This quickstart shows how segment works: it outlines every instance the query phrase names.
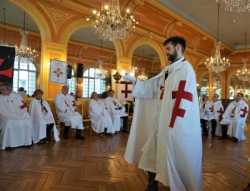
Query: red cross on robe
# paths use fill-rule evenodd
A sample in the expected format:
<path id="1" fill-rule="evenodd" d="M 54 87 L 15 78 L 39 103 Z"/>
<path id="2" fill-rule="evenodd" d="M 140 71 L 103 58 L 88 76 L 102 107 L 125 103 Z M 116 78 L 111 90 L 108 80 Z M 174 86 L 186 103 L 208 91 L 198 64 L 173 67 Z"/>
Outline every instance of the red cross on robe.
<path id="1" fill-rule="evenodd" d="M 180 108 L 180 106 L 182 99 L 185 99 L 191 102 L 193 101 L 193 97 L 192 93 L 185 91 L 186 81 L 187 80 L 181 80 L 179 83 L 178 90 L 172 92 L 172 99 L 175 99 L 175 103 L 173 109 L 171 119 L 169 126 L 169 128 L 173 128 L 177 117 L 179 117 L 183 118 L 187 110 Z"/>
<path id="2" fill-rule="evenodd" d="M 123 93 L 126 100 L 128 97 L 128 95 L 132 93 L 132 91 L 128 89 L 128 85 L 132 84 L 130 82 L 122 81 L 121 80 L 120 84 L 124 84 L 125 85 L 125 89 L 120 91 L 122 92 L 120 93 Z"/>
<path id="3" fill-rule="evenodd" d="M 60 68 L 57 68 L 54 72 L 53 70 L 54 75 L 55 73 L 58 79 L 63 73 Z"/>
<path id="4" fill-rule="evenodd" d="M 243 112 L 243 113 L 239 116 L 243 118 L 247 116 L 246 115 L 248 112 L 247 107 L 244 107 L 246 108 L 239 110 Z"/>
<path id="5" fill-rule="evenodd" d="M 219 121 L 223 120 L 222 119 L 222 118 L 224 111 L 222 107 L 219 108 L 221 109 L 216 112 L 221 114 L 219 116 Z"/>
<path id="6" fill-rule="evenodd" d="M 13 76 L 13 72 L 12 68 L 7 68 L 9 69 L 1 70 L 0 71 L 0 75 L 10 78 Z M 0 58 L 0 65 L 1 67 L 4 63 L 6 61 L 2 58 Z"/>
<path id="7" fill-rule="evenodd" d="M 209 108 L 210 112 L 214 112 L 214 106 L 212 106 Z"/>

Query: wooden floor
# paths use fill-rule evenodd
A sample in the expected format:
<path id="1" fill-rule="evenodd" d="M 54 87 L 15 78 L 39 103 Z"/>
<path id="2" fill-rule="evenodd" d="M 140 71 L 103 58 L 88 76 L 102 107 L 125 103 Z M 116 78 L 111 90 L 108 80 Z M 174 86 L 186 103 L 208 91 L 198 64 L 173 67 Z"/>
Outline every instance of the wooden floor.
<path id="1" fill-rule="evenodd" d="M 96 191 L 144 191 L 147 179 L 144 173 L 133 166 L 127 164 L 123 159 L 123 155 L 128 135 L 125 132 L 117 135 L 101 137 L 86 134 L 86 140 L 82 141 L 71 138 L 68 140 L 63 140 L 59 143 L 53 144 L 36 145 L 30 148 L 20 148 L 9 151 L 0 151 L 0 191 Z M 250 157 L 250 145 L 248 141 L 238 144 L 236 144 L 228 140 L 223 141 L 216 139 L 212 142 L 210 139 L 204 140 L 204 191 L 242 191 L 245 186 L 250 182 L 250 163 L 247 158 Z M 161 186 L 161 191 L 169 190 Z"/>

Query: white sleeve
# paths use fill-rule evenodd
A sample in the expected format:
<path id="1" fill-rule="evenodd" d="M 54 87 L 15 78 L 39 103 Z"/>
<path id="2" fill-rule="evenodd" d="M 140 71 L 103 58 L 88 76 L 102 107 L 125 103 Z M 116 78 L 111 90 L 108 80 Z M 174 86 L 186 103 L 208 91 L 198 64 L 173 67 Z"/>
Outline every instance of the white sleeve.
<path id="1" fill-rule="evenodd" d="M 64 104 L 63 104 L 61 99 L 60 96 L 57 96 L 55 100 L 56 109 L 60 112 L 66 112 L 66 108 L 64 106 Z"/>

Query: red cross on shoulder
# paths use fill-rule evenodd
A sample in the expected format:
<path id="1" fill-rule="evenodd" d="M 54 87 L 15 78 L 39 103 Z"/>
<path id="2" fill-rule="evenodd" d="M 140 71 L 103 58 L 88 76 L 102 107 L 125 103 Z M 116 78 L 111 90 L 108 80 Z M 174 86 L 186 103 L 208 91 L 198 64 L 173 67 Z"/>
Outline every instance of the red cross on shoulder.
<path id="1" fill-rule="evenodd" d="M 242 113 L 240 116 L 243 118 L 247 116 L 246 115 L 248 112 L 248 110 L 246 106 L 245 108 L 240 110 Z"/>
<path id="2" fill-rule="evenodd" d="M 179 83 L 178 90 L 172 92 L 172 99 L 175 99 L 175 103 L 173 108 L 171 120 L 169 126 L 169 128 L 173 128 L 177 117 L 179 117 L 183 118 L 186 112 L 186 110 L 182 108 L 180 108 L 180 106 L 182 99 L 183 99 L 187 100 L 191 102 L 193 101 L 193 97 L 192 93 L 185 91 L 186 81 L 187 80 L 181 80 Z"/>

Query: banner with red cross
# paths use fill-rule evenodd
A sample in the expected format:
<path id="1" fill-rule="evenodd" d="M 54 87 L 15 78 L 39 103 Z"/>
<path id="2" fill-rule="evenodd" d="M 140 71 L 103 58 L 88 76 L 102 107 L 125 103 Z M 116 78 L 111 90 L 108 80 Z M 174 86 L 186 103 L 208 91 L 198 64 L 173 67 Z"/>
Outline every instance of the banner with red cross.
<path id="1" fill-rule="evenodd" d="M 13 83 L 13 72 L 15 56 L 15 49 L 14 47 L 0 46 L 0 82 L 5 82 L 11 84 Z"/>
<path id="2" fill-rule="evenodd" d="M 50 63 L 50 82 L 64 84 L 66 84 L 67 80 L 67 66 L 65 62 L 64 61 L 56 60 L 51 60 Z"/>
<path id="3" fill-rule="evenodd" d="M 120 81 L 118 85 L 117 83 L 118 87 L 118 93 L 117 91 L 118 100 L 123 101 L 121 102 L 128 101 L 133 101 L 132 90 L 133 90 L 133 86 L 132 82 L 124 81 Z"/>

